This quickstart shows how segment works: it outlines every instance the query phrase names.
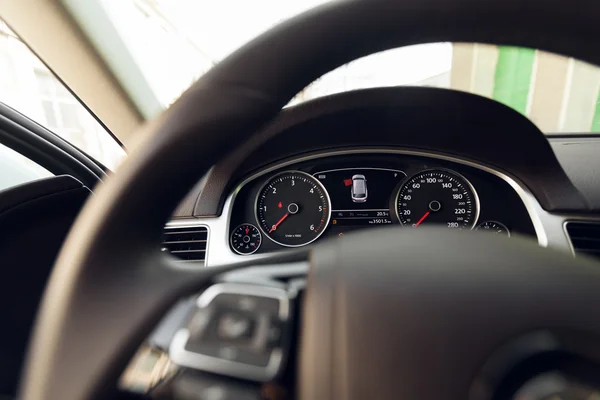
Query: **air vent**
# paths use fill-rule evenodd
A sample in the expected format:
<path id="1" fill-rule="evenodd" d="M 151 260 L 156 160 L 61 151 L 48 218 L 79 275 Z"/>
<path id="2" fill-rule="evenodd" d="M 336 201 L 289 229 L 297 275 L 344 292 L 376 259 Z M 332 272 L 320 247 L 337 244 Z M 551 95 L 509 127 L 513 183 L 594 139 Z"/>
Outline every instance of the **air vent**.
<path id="1" fill-rule="evenodd" d="M 162 248 L 174 256 L 185 262 L 204 262 L 206 258 L 206 254 L 208 239 L 208 229 L 204 226 L 187 226 L 183 227 L 166 227 L 164 231 L 164 238 L 162 244 Z"/>
<path id="2" fill-rule="evenodd" d="M 600 258 L 600 223 L 590 222 L 567 222 L 566 229 L 571 241 L 574 250 L 576 254 L 584 254 Z"/>

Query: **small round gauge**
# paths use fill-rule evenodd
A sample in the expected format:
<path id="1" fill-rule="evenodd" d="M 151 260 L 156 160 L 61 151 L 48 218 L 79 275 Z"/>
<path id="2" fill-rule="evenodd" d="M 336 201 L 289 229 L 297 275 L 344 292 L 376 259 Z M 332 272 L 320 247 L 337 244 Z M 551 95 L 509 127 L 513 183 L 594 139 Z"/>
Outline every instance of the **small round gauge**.
<path id="1" fill-rule="evenodd" d="M 396 198 L 396 210 L 398 219 L 403 225 L 417 227 L 423 225 L 440 225 L 456 229 L 472 229 L 477 221 L 479 212 L 479 203 L 477 195 L 473 187 L 468 180 L 457 173 L 445 170 L 427 170 L 410 177 L 400 188 Z"/>
<path id="2" fill-rule="evenodd" d="M 258 194 L 255 208 L 256 218 L 260 228 L 266 236 L 278 244 L 289 247 L 303 246 L 312 242 L 322 235 L 329 222 L 331 214 L 330 200 L 326 190 L 320 182 L 308 174 L 298 171 L 288 171 L 279 174 L 270 179 L 261 189 Z"/>
<path id="3" fill-rule="evenodd" d="M 495 221 L 485 221 L 477 226 L 476 229 L 477 231 L 481 231 L 510 237 L 510 232 L 508 228 L 503 224 L 499 222 Z"/>
<path id="4" fill-rule="evenodd" d="M 252 254 L 257 251 L 261 244 L 262 236 L 257 227 L 251 224 L 241 224 L 231 233 L 231 247 L 238 253 L 244 255 Z"/>

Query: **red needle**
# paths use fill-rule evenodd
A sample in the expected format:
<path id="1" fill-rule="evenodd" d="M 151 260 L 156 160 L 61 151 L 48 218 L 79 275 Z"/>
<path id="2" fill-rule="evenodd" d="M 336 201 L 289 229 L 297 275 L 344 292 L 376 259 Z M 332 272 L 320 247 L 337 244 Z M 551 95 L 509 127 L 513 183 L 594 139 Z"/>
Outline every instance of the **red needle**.
<path id="1" fill-rule="evenodd" d="M 270 233 L 276 229 L 289 215 L 289 213 L 287 213 L 270 229 L 269 233 Z"/>
<path id="2" fill-rule="evenodd" d="M 414 226 L 415 227 L 419 226 L 428 216 L 430 213 L 430 211 L 427 211 L 418 221 Z"/>

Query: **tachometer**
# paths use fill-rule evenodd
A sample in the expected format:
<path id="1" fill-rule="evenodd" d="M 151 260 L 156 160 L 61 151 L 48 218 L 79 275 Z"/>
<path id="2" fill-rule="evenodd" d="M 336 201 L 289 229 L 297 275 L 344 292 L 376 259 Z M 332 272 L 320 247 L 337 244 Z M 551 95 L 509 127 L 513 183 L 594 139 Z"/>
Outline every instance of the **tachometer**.
<path id="1" fill-rule="evenodd" d="M 322 235 L 329 222 L 331 213 L 329 196 L 321 183 L 310 175 L 299 171 L 288 171 L 277 175 L 269 180 L 259 192 L 256 202 L 256 218 L 261 229 L 265 235 L 275 242 L 283 246 L 294 247 L 302 246 L 312 242 Z"/>
<path id="2" fill-rule="evenodd" d="M 477 195 L 473 187 L 466 179 L 457 173 L 444 170 L 428 170 L 415 175 L 405 182 L 400 188 L 396 198 L 396 210 L 399 221 L 404 225 L 416 227 L 423 225 L 437 224 L 451 228 L 461 228 L 472 229 L 477 220 L 479 212 L 479 203 Z"/>

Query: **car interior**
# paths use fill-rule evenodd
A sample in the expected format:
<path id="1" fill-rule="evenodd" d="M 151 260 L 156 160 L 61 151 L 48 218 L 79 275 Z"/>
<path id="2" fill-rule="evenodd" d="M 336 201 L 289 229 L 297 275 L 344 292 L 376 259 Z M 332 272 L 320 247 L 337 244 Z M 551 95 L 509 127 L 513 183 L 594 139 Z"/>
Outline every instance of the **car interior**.
<path id="1" fill-rule="evenodd" d="M 44 95 L 70 96 L 106 137 L 117 156 L 107 161 L 83 145 L 89 137 L 71 140 L 60 135 L 1 96 L 11 88 L 0 78 L 0 229 L 1 298 L 0 399 L 44 400 L 99 399 L 223 400 L 228 399 L 466 399 L 473 400 L 600 399 L 600 171 L 600 5 L 597 1 L 529 0 L 359 0 L 329 1 L 285 19 L 204 70 L 187 90 L 158 110 L 141 88 L 142 73 L 130 68 L 128 76 L 116 72 L 120 51 L 110 32 L 89 21 L 101 21 L 110 1 L 0 0 L 0 57 L 4 38 L 27 48 L 41 70 L 69 92 L 41 86 Z M 486 54 L 493 54 L 495 88 L 466 91 L 437 86 L 433 83 L 359 86 L 298 101 L 298 94 L 324 84 L 328 73 L 371 54 L 426 43 L 449 43 L 455 60 L 463 42 L 483 47 L 466 63 L 474 70 L 487 66 Z M 557 90 L 556 78 L 543 75 L 542 63 L 562 59 L 569 91 L 549 114 L 564 127 L 573 115 L 585 121 L 587 131 L 551 130 L 536 112 L 552 102 L 544 90 Z M 521 96 L 518 104 L 498 89 L 505 78 L 538 90 L 538 100 Z M 516 69 L 499 69 L 512 56 L 535 72 L 524 81 Z M 152 12 L 162 1 L 138 0 Z M 592 100 L 568 103 L 582 92 Z M 165 16 L 160 29 L 172 29 Z M 58 130 L 69 121 L 55 121 Z"/>

